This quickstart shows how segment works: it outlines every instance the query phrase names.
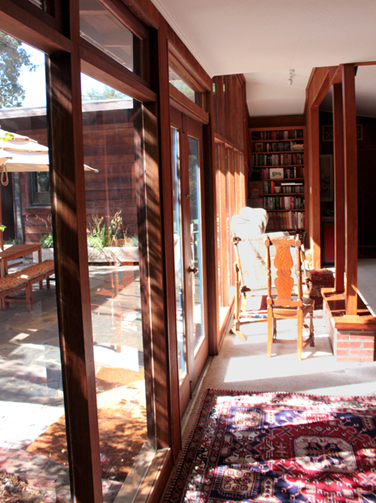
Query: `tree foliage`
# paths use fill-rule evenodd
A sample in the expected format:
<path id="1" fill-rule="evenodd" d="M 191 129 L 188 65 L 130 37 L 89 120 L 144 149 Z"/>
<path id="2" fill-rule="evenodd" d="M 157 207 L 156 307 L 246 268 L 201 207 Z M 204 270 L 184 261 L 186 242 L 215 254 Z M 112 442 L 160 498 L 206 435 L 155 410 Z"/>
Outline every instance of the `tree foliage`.
<path id="1" fill-rule="evenodd" d="M 32 63 L 28 54 L 21 46 L 21 42 L 4 33 L 0 32 L 0 86 L 1 90 L 0 97 L 0 108 L 13 107 L 18 107 L 22 105 L 22 102 L 25 97 L 25 92 L 23 88 L 18 82 L 22 67 L 25 66 L 32 70 L 36 69 Z"/>

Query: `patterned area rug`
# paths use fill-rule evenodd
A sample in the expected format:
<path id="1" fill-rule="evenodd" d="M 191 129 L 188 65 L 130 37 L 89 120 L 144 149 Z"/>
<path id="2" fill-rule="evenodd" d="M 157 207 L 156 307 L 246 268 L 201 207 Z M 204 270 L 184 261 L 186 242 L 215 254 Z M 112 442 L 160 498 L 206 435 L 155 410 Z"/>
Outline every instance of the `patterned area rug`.
<path id="1" fill-rule="evenodd" d="M 272 392 L 264 393 L 249 393 L 211 389 L 206 392 L 197 422 L 181 458 L 165 499 L 165 503 L 188 502 L 203 503 L 262 502 L 285 503 L 294 501 L 314 503 L 327 503 L 376 502 L 376 397 L 334 397 Z"/>

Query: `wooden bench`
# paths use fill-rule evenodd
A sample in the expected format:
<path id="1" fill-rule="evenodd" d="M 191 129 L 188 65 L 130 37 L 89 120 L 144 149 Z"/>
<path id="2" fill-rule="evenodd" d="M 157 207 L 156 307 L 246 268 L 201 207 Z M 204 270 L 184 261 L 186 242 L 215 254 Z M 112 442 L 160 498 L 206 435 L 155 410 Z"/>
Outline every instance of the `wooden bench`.
<path id="1" fill-rule="evenodd" d="M 30 312 L 33 304 L 32 285 L 38 282 L 42 285 L 42 281 L 46 278 L 47 288 L 50 288 L 50 278 L 54 273 L 54 264 L 53 260 L 47 260 L 27 267 L 17 272 L 9 274 L 3 278 L 0 278 L 0 292 L 1 308 L 5 308 L 5 302 L 22 302 L 26 301 L 27 310 Z M 12 294 L 25 288 L 25 298 L 17 297 L 8 297 Z"/>
<path id="2" fill-rule="evenodd" d="M 10 273 L 6 277 L 0 278 L 0 303 L 2 310 L 5 306 L 5 300 L 10 301 L 14 299 L 5 299 L 10 295 L 20 290 L 25 289 L 26 293 L 26 302 L 29 312 L 30 310 L 30 301 L 28 297 L 29 293 L 28 281 L 20 276 L 16 273 Z"/>
<path id="3" fill-rule="evenodd" d="M 35 264 L 29 266 L 16 273 L 17 277 L 27 282 L 26 297 L 26 302 L 29 312 L 33 304 L 32 287 L 34 283 L 40 282 L 42 287 L 42 281 L 46 279 L 47 288 L 50 288 L 50 278 L 54 273 L 54 260 L 45 260 L 45 261 Z"/>

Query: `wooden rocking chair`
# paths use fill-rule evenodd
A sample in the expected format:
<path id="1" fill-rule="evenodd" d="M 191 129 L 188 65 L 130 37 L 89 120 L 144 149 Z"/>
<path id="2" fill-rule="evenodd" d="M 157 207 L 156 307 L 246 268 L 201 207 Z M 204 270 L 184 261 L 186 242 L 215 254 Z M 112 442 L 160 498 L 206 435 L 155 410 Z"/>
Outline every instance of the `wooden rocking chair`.
<path id="1" fill-rule="evenodd" d="M 276 320 L 290 318 L 296 318 L 298 327 L 297 348 L 298 360 L 302 359 L 302 350 L 309 344 L 314 347 L 313 316 L 314 300 L 303 296 L 301 253 L 301 242 L 299 236 L 293 237 L 279 237 L 272 239 L 268 235 L 265 241 L 267 251 L 266 255 L 267 269 L 267 312 L 268 330 L 267 355 L 271 357 L 273 341 L 277 341 Z M 277 295 L 272 292 L 272 282 L 271 257 L 270 248 L 274 245 L 276 250 L 274 260 L 274 266 L 276 270 L 276 276 L 274 282 Z M 310 314 L 309 338 L 303 343 L 303 331 L 304 319 Z M 292 248 L 296 253 L 296 292 L 294 292 L 294 280 L 292 276 L 292 271 L 294 263 L 291 253 Z"/>

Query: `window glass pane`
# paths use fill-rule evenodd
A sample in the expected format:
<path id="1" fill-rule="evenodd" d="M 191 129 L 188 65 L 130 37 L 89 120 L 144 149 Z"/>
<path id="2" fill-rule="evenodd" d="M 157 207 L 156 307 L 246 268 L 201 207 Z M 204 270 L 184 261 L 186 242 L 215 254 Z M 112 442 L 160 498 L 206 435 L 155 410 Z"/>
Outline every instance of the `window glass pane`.
<path id="1" fill-rule="evenodd" d="M 195 91 L 173 70 L 170 65 L 169 70 L 169 82 L 182 93 L 193 102 L 196 102 Z"/>
<path id="2" fill-rule="evenodd" d="M 113 59 L 131 71 L 139 74 L 140 69 L 136 69 L 135 61 L 139 61 L 140 57 L 141 45 L 137 42 L 139 41 L 127 27 L 122 24 L 106 9 L 101 4 L 95 0 L 80 0 L 80 28 L 82 37 Z"/>
<path id="3" fill-rule="evenodd" d="M 2 76 L 0 97 L 1 103 L 0 117 L 2 145 L 11 155 L 1 161 L 3 172 L 3 182 L 0 186 L 2 212 L 0 222 L 7 227 L 1 235 L 4 250 L 0 251 L 3 266 L 0 270 L 1 283 L 13 282 L 16 287 L 1 298 L 0 323 L 0 408 L 0 452 L 5 453 L 7 461 L 2 468 L 39 485 L 38 501 L 51 501 L 60 498 L 64 500 L 70 496 L 68 461 L 64 421 L 64 399 L 63 394 L 53 257 L 54 247 L 40 249 L 40 240 L 52 247 L 51 209 L 49 205 L 48 170 L 48 154 L 42 154 L 46 160 L 41 162 L 38 150 L 47 151 L 47 134 L 44 55 L 1 33 L 0 37 L 1 45 Z M 33 181 L 30 170 L 34 173 L 37 184 L 33 191 L 48 198 L 40 202 L 44 207 L 32 207 L 30 197 Z M 37 273 L 43 273 L 45 279 L 40 283 L 34 278 Z M 31 287 L 32 302 L 27 302 L 26 290 Z M 28 62 L 38 67 L 33 71 L 29 71 Z M 39 257 L 44 261 L 39 264 Z"/>
<path id="4" fill-rule="evenodd" d="M 97 392 L 102 478 L 120 483 L 126 479 L 140 451 L 146 448 L 148 439 L 144 371 L 144 347 L 141 312 L 140 277 L 138 246 L 137 197 L 138 163 L 142 163 L 142 151 L 136 122 L 141 118 L 141 108 L 139 103 L 124 95 L 116 100 L 108 101 L 99 95 L 94 102 L 83 103 L 84 163 L 98 172 L 85 171 L 87 222 L 86 226 L 89 264 L 90 296 Z M 106 88 L 112 94 L 117 94 L 115 90 Z"/>
<path id="5" fill-rule="evenodd" d="M 202 273 L 203 269 L 202 264 L 202 230 L 200 201 L 201 193 L 199 157 L 199 143 L 196 138 L 188 137 L 189 161 L 189 185 L 190 195 L 189 199 L 190 205 L 190 214 L 191 220 L 190 224 L 191 238 L 191 262 L 198 270 L 193 279 L 193 298 L 194 324 L 193 328 L 194 342 L 194 351 L 198 349 L 204 337 L 203 322 L 203 310 L 204 304 L 202 283 Z"/>
<path id="6" fill-rule="evenodd" d="M 178 357 L 179 377 L 180 381 L 184 378 L 187 372 L 187 352 L 184 321 L 183 310 L 184 306 L 183 263 L 183 231 L 182 227 L 180 177 L 179 132 L 177 129 L 171 128 L 172 165 L 173 187 L 173 215 L 174 237 L 175 278 L 176 300 L 176 320 L 178 348 Z"/>

